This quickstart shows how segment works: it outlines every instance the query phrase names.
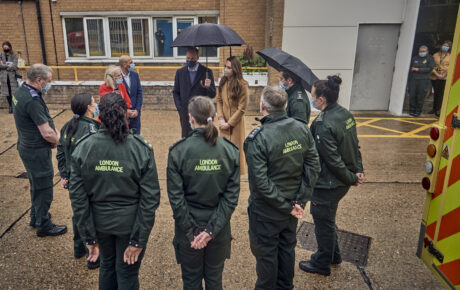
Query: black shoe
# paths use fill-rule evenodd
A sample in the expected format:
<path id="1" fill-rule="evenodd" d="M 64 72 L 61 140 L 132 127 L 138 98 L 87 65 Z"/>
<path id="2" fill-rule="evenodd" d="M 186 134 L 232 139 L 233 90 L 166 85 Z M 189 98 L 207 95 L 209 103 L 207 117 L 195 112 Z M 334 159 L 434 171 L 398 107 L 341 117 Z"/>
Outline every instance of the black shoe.
<path id="1" fill-rule="evenodd" d="M 440 111 L 436 111 L 435 114 L 436 117 L 440 117 Z"/>
<path id="2" fill-rule="evenodd" d="M 49 230 L 45 231 L 37 231 L 37 236 L 41 237 L 50 236 L 56 236 L 64 234 L 67 232 L 67 227 L 63 225 L 62 226 L 56 225 L 53 224 L 51 228 Z"/>
<path id="3" fill-rule="evenodd" d="M 432 110 L 427 113 L 429 114 L 435 114 L 436 110 L 432 109 Z"/>
<path id="4" fill-rule="evenodd" d="M 77 259 L 79 259 L 86 255 L 86 253 L 85 249 L 81 250 L 82 249 L 76 250 L 74 248 L 74 257 Z"/>
<path id="5" fill-rule="evenodd" d="M 311 261 L 301 261 L 299 264 L 300 269 L 306 272 L 310 273 L 314 273 L 319 274 L 324 276 L 328 276 L 332 273 L 330 272 L 332 271 L 323 269 L 318 268 L 311 264 Z"/>
<path id="6" fill-rule="evenodd" d="M 411 116 L 415 116 L 415 113 L 414 112 L 410 112 L 409 115 Z"/>
<path id="7" fill-rule="evenodd" d="M 334 261 L 330 264 L 333 265 L 338 265 L 342 263 L 342 259 L 341 258 L 333 260 Z"/>
<path id="8" fill-rule="evenodd" d="M 87 263 L 87 267 L 89 270 L 93 270 L 99 268 L 100 266 L 100 260 L 99 258 L 96 262 L 92 262 L 88 261 Z"/>

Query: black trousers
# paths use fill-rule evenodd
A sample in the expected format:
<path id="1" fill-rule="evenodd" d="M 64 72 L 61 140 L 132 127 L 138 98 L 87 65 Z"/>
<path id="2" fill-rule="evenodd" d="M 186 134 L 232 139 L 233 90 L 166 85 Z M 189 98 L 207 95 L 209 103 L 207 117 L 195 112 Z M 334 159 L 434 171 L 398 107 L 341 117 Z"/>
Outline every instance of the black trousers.
<path id="1" fill-rule="evenodd" d="M 433 109 L 435 112 L 440 111 L 441 107 L 442 107 L 443 97 L 444 92 L 445 88 L 446 80 L 431 80 L 434 92 Z"/>
<path id="2" fill-rule="evenodd" d="M 339 202 L 345 195 L 348 191 L 350 187 L 340 187 L 333 189 L 314 189 L 311 201 L 310 213 L 312 214 L 315 226 L 315 232 L 318 248 L 316 252 L 311 257 L 311 263 L 316 267 L 327 270 L 330 269 L 331 262 L 341 260 L 340 251 L 338 244 L 336 231 L 337 227 L 335 222 L 336 218 L 336 214 Z"/>
<path id="3" fill-rule="evenodd" d="M 259 215 L 252 210 L 250 205 L 248 209 L 249 221 L 249 229 L 250 247 L 252 252 L 256 259 L 256 264 L 257 280 L 255 285 L 255 289 L 293 289 L 293 283 L 295 259 L 296 233 L 296 229 L 298 220 L 292 216 L 285 220 L 279 221 L 267 219 Z"/>
<path id="4" fill-rule="evenodd" d="M 189 122 L 188 110 L 187 108 L 183 108 L 179 111 L 178 111 L 180 119 L 181 129 L 181 134 L 182 138 L 188 136 L 192 130 L 191 126 Z"/>

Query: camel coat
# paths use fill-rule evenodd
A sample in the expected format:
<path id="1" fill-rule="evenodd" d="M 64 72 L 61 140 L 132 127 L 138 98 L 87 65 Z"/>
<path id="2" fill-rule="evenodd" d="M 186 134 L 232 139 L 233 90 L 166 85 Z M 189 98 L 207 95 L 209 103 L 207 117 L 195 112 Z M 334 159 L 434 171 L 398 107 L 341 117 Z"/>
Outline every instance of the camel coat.
<path id="1" fill-rule="evenodd" d="M 433 80 L 437 80 L 438 78 L 435 74 L 435 72 L 438 72 L 438 74 L 441 74 L 446 76 L 443 78 L 439 78 L 442 80 L 446 80 L 450 59 L 451 52 L 446 53 L 445 57 L 441 58 L 441 52 L 438 52 L 433 55 L 434 63 L 435 64 L 432 72 L 431 79 Z M 438 68 L 440 68 L 440 71 L 437 71 Z"/>
<path id="2" fill-rule="evenodd" d="M 226 130 L 221 130 L 219 127 L 219 135 L 227 138 L 235 144 L 236 144 L 239 149 L 240 159 L 240 174 L 242 175 L 247 174 L 247 167 L 243 148 L 243 144 L 246 137 L 244 117 L 248 105 L 249 87 L 246 81 L 236 101 L 235 101 L 229 96 L 228 82 L 222 87 L 222 93 L 219 93 L 216 98 L 217 110 L 218 119 L 224 119 L 230 126 L 230 128 Z"/>
<path id="3" fill-rule="evenodd" d="M 4 53 L 0 53 L 0 85 L 1 87 L 0 96 L 7 96 L 9 95 L 7 83 L 7 78 L 9 78 L 11 89 L 11 95 L 13 95 L 14 91 L 18 88 L 18 84 L 16 78 L 17 67 L 18 59 L 17 55 L 15 53 L 11 53 L 9 56 L 8 62 L 13 62 L 12 66 L 10 68 L 6 63 L 6 57 Z"/>

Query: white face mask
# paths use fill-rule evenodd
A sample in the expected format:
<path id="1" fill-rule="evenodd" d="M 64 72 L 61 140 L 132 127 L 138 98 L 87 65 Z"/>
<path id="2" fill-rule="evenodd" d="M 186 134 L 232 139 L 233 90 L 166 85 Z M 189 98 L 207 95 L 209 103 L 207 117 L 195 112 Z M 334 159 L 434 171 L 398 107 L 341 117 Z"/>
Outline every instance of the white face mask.
<path id="1" fill-rule="evenodd" d="M 224 73 L 223 71 L 225 77 L 230 77 L 232 75 L 232 71 L 231 71 L 224 69 Z"/>

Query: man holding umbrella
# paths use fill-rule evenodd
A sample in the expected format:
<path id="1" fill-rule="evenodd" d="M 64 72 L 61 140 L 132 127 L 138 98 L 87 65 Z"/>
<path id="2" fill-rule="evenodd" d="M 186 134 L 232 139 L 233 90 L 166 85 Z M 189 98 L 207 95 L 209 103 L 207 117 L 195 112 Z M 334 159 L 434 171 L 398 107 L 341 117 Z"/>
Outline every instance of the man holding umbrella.
<path id="1" fill-rule="evenodd" d="M 310 103 L 307 95 L 300 82 L 300 79 L 294 74 L 287 70 L 281 70 L 280 75 L 280 86 L 287 92 L 288 96 L 288 101 L 286 109 L 286 112 L 289 117 L 297 118 L 309 123 L 310 115 L 311 111 L 310 107 Z"/>
<path id="2" fill-rule="evenodd" d="M 198 63 L 199 57 L 197 48 L 193 47 L 188 47 L 186 54 L 186 65 L 180 69 L 176 71 L 173 93 L 174 100 L 176 108 L 179 114 L 182 133 L 182 137 L 187 137 L 192 130 L 189 120 L 187 107 L 190 99 L 195 96 L 207 96 L 213 99 L 216 95 L 216 91 L 213 74 L 212 70 Z"/>

